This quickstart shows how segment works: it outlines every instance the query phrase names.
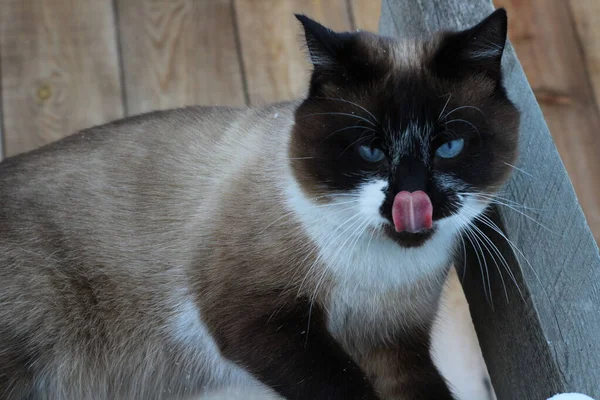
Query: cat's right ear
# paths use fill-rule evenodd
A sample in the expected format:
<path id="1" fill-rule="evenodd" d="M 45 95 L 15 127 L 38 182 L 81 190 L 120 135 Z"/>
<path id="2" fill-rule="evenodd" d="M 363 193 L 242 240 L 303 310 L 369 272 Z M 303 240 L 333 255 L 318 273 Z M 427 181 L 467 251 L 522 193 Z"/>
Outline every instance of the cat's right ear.
<path id="1" fill-rule="evenodd" d="M 328 83 L 346 84 L 351 80 L 367 76 L 370 71 L 368 62 L 365 69 L 364 56 L 361 63 L 357 63 L 360 52 L 356 47 L 355 33 L 345 32 L 336 32 L 303 15 L 295 14 L 296 18 L 300 21 L 304 29 L 308 54 L 313 65 L 313 71 L 311 77 L 308 96 L 312 97 L 325 96 L 324 90 Z"/>
<path id="2" fill-rule="evenodd" d="M 344 50 L 344 45 L 345 41 L 344 34 L 337 33 L 306 16 L 299 14 L 295 14 L 295 16 L 303 26 L 305 35 L 306 44 L 311 62 L 315 68 L 332 68 L 336 66 L 340 57 Z"/>

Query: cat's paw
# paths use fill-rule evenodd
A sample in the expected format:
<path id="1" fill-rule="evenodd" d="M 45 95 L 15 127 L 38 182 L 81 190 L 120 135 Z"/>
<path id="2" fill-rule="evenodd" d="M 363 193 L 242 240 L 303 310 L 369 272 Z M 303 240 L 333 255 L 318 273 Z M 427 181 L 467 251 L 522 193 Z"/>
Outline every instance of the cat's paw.
<path id="1" fill-rule="evenodd" d="M 582 394 L 572 393 L 568 393 L 566 394 L 558 394 L 554 396 L 547 400 L 595 400 L 590 397 Z"/>

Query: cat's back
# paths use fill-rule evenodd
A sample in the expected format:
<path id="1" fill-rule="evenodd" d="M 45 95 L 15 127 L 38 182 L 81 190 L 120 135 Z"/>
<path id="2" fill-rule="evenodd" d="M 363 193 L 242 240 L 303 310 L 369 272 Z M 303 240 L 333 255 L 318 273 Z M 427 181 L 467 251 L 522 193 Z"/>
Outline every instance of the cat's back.
<path id="1" fill-rule="evenodd" d="M 70 251 L 81 256 L 88 252 L 88 257 L 100 260 L 108 253 L 124 261 L 140 257 L 132 253 L 144 251 L 157 243 L 156 236 L 170 232 L 174 226 L 184 224 L 193 210 L 210 191 L 210 182 L 219 170 L 219 143 L 236 122 L 243 119 L 247 110 L 220 108 L 189 107 L 182 109 L 155 112 L 125 119 L 85 130 L 33 151 L 10 158 L 0 163 L 0 250 L 0 267 L 4 268 L 10 254 L 26 259 L 25 264 L 38 258 L 34 254 L 40 253 L 45 256 L 56 248 L 71 247 Z M 155 249 L 148 254 L 160 255 Z"/>
<path id="2" fill-rule="evenodd" d="M 153 260 L 181 256 L 188 241 L 198 241 L 202 225 L 219 203 L 219 195 L 255 160 L 281 151 L 277 148 L 283 141 L 292 119 L 293 103 L 254 109 L 237 109 L 214 107 L 195 107 L 155 112 L 125 119 L 79 132 L 64 139 L 28 153 L 9 158 L 0 164 L 0 251 L 0 260 L 24 247 L 32 247 L 37 250 L 55 239 L 67 238 L 78 243 L 52 243 L 52 247 L 70 245 L 80 253 L 86 250 L 98 260 L 111 253 L 123 260 L 134 259 L 139 261 L 141 252 Z M 272 134 L 275 129 L 285 131 Z"/>
<path id="3" fill-rule="evenodd" d="M 74 171 L 89 171 L 88 175 L 117 167 L 129 167 L 126 174 L 133 174 L 140 171 L 131 168 L 142 166 L 148 171 L 147 161 L 163 159 L 164 161 L 193 152 L 197 157 L 196 162 L 201 165 L 209 162 L 204 156 L 211 154 L 211 150 L 231 125 L 244 117 L 248 110 L 219 107 L 197 107 L 157 111 L 118 120 L 107 124 L 89 128 L 32 151 L 9 158 L 0 163 L 0 181 L 5 194 L 13 192 L 16 186 L 38 186 L 30 184 L 33 180 L 51 178 L 55 176 L 64 183 L 77 178 Z"/>

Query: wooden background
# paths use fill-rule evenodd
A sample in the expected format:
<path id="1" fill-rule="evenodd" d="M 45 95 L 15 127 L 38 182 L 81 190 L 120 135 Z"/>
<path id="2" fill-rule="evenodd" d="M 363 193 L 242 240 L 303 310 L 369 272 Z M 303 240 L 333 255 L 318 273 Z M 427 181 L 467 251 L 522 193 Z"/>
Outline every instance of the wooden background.
<path id="1" fill-rule="evenodd" d="M 299 97 L 304 94 L 310 68 L 299 48 L 299 25 L 291 13 L 302 12 L 337 30 L 377 30 L 381 0 L 2 0 L 0 11 L 0 81 L 1 99 L 0 158 L 24 152 L 84 128 L 129 115 L 190 104 L 243 106 Z M 496 5 L 506 7 L 509 13 L 510 36 L 544 113 L 596 240 L 600 242 L 600 123 L 600 0 L 495 0 Z M 534 176 L 537 171 L 525 171 Z"/>

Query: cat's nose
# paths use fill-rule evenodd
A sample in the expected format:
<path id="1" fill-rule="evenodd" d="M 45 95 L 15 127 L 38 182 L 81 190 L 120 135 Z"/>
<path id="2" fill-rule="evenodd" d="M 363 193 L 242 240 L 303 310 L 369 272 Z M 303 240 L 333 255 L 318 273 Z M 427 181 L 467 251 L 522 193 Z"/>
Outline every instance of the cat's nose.
<path id="1" fill-rule="evenodd" d="M 427 186 L 429 174 L 429 170 L 422 160 L 412 157 L 402 157 L 399 162 L 396 168 L 396 173 L 395 180 L 393 187 L 396 193 L 404 191 L 410 192 L 421 191 L 427 191 Z"/>

